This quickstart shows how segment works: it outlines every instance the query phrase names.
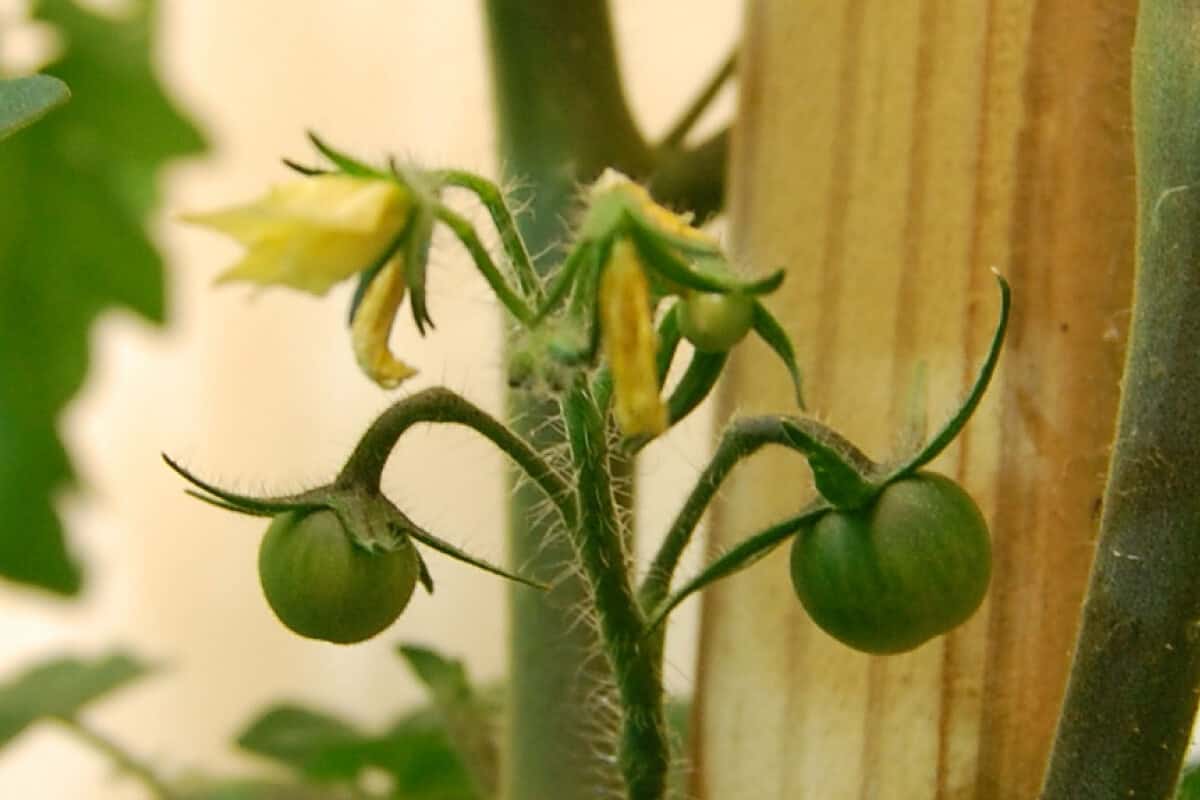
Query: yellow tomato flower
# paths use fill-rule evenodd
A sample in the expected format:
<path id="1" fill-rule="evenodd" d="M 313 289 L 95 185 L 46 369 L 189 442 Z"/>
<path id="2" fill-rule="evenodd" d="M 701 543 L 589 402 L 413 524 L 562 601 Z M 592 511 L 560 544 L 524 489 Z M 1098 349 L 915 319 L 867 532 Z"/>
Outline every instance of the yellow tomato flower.
<path id="1" fill-rule="evenodd" d="M 360 272 L 377 260 L 404 229 L 411 205 L 408 190 L 394 181 L 334 174 L 309 177 L 275 187 L 267 195 L 249 204 L 211 212 L 185 215 L 183 219 L 229 235 L 247 248 L 243 258 L 218 277 L 218 282 L 246 281 L 264 285 L 283 285 L 316 294 L 324 294 L 331 286 Z"/>
<path id="2" fill-rule="evenodd" d="M 614 411 L 618 425 L 627 436 L 657 435 L 666 429 L 668 421 L 667 409 L 660 398 L 656 365 L 657 339 L 652 322 L 649 286 L 634 244 L 620 238 L 613 244 L 610 258 L 605 266 L 599 292 L 599 309 L 606 356 L 612 373 L 615 399 Z"/>
<path id="3" fill-rule="evenodd" d="M 404 298 L 406 289 L 403 272 L 403 262 L 398 258 L 394 258 L 385 265 L 368 286 L 355 313 L 352 325 L 352 344 L 358 364 L 371 379 L 385 389 L 393 388 L 418 372 L 413 368 L 394 357 L 387 344 L 396 314 Z"/>

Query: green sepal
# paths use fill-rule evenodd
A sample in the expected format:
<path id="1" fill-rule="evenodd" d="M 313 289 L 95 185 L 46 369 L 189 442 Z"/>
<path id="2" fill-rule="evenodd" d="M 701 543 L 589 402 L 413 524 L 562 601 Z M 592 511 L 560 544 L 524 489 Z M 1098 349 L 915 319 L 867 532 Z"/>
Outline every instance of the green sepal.
<path id="1" fill-rule="evenodd" d="M 604 262 L 597 259 L 591 269 L 584 272 L 567 313 L 567 318 L 574 327 L 584 331 L 582 339 L 560 335 L 551 338 L 548 344 L 548 352 L 557 360 L 566 365 L 595 364 L 599 353 L 602 335 L 600 313 L 599 281 Z M 607 248 L 601 248 L 600 252 L 607 256 Z"/>
<path id="2" fill-rule="evenodd" d="M 429 252 L 432 238 L 434 218 L 428 207 L 423 204 L 418 204 L 411 215 L 408 227 L 410 231 L 404 242 L 403 267 L 405 271 L 406 287 L 410 297 L 412 315 L 419 333 L 425 336 L 425 326 L 435 327 L 427 307 L 426 282 Z"/>
<path id="3" fill-rule="evenodd" d="M 291 495 L 268 497 L 256 497 L 235 493 L 221 488 L 200 478 L 185 468 L 166 454 L 162 452 L 161 457 L 172 470 L 208 495 L 204 496 L 192 490 L 185 490 L 189 495 L 224 509 L 256 516 L 270 516 L 291 511 L 315 510 L 321 508 L 328 507 L 333 492 L 323 487 Z"/>
<path id="4" fill-rule="evenodd" d="M 476 558 L 471 554 L 432 534 L 404 516 L 409 525 L 401 531 L 427 547 L 485 572 L 523 584 L 530 588 L 545 591 L 550 589 L 550 585 L 518 575 L 483 559 Z"/>
<path id="5" fill-rule="evenodd" d="M 429 595 L 434 594 L 434 581 L 426 563 L 418 548 L 413 548 L 416 557 L 419 570 L 418 578 L 420 583 Z"/>
<path id="6" fill-rule="evenodd" d="M 693 411 L 708 396 L 718 380 L 728 360 L 728 353 L 709 353 L 696 350 L 688 367 L 668 399 L 668 424 L 673 425 L 680 421 Z"/>
<path id="7" fill-rule="evenodd" d="M 32 124 L 69 100 L 71 95 L 69 88 L 60 79 L 47 75 L 35 75 L 0 81 L 0 142 Z"/>
<path id="8" fill-rule="evenodd" d="M 592 241 L 582 240 L 568 254 L 557 274 L 550 284 L 541 307 L 536 310 L 531 324 L 536 325 L 541 322 L 561 304 L 575 286 L 576 276 L 585 265 L 594 264 L 595 246 Z"/>
<path id="9" fill-rule="evenodd" d="M 274 517 L 277 512 L 252 509 L 229 502 L 207 494 L 201 491 L 189 488 L 183 491 L 186 495 L 217 508 L 235 513 L 258 517 Z"/>
<path id="10" fill-rule="evenodd" d="M 328 170 L 321 168 L 308 166 L 286 157 L 280 159 L 284 166 L 301 175 L 307 177 L 312 177 L 329 174 Z"/>
<path id="11" fill-rule="evenodd" d="M 816 488 L 830 505 L 838 509 L 856 509 L 867 505 L 885 485 L 877 482 L 878 466 L 841 435 L 826 426 L 807 418 L 790 417 L 781 419 L 781 425 L 792 447 L 803 454 L 809 463 Z"/>
<path id="12" fill-rule="evenodd" d="M 998 322 L 986 357 L 966 398 L 957 410 L 932 439 L 919 451 L 895 467 L 890 467 L 882 481 L 882 486 L 912 473 L 938 456 L 958 434 L 973 414 L 987 389 L 996 367 L 1005 337 L 1011 309 L 1011 287 L 1005 278 L 997 272 L 995 275 L 1000 289 L 1001 305 Z"/>
<path id="13" fill-rule="evenodd" d="M 774 525 L 742 541 L 711 562 L 699 573 L 650 612 L 646 629 L 647 636 L 659 626 L 670 612 L 691 595 L 716 581 L 736 573 L 752 565 L 794 534 L 797 530 L 830 510 L 830 505 L 823 500 L 816 500 L 797 515 Z"/>
<path id="14" fill-rule="evenodd" d="M 381 178 L 385 177 L 383 173 L 357 160 L 345 153 L 335 149 L 323 140 L 314 132 L 310 130 L 306 133 L 313 146 L 343 173 L 351 176 L 373 178 Z"/>
<path id="15" fill-rule="evenodd" d="M 763 278 L 751 281 L 739 281 L 697 271 L 663 244 L 660 236 L 655 232 L 648 231 L 635 225 L 629 227 L 629 233 L 646 267 L 656 273 L 658 277 L 676 290 L 680 287 L 704 292 L 723 294 L 736 292 L 751 295 L 767 294 L 776 290 L 782 283 L 785 274 L 784 270 L 778 270 Z"/>
<path id="16" fill-rule="evenodd" d="M 803 392 L 803 380 L 790 339 L 782 326 L 761 302 L 754 301 L 753 329 L 758 335 L 784 363 L 792 379 L 797 405 L 802 410 L 806 410 Z"/>
<path id="17" fill-rule="evenodd" d="M 679 310 L 677 302 L 664 315 L 657 329 L 658 345 L 656 356 L 656 370 L 658 383 L 661 387 L 666 380 L 682 337 L 679 321 Z"/>
<path id="18" fill-rule="evenodd" d="M 403 229 L 382 253 L 366 268 L 359 273 L 359 279 L 351 299 L 348 313 L 347 324 L 351 326 L 367 290 L 372 282 L 410 237 L 410 224 L 406 223 Z M 409 218 L 410 222 L 414 216 L 410 214 Z"/>

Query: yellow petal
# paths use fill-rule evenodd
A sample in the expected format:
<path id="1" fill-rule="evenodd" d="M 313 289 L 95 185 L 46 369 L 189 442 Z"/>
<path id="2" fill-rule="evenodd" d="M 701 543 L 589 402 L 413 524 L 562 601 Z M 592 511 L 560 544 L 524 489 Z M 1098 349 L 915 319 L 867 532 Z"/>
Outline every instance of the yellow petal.
<path id="1" fill-rule="evenodd" d="M 614 389 L 614 411 L 618 425 L 627 436 L 660 434 L 668 425 L 667 409 L 660 398 L 656 366 L 657 341 L 651 314 L 649 286 L 634 246 L 622 238 L 615 242 L 601 281 L 599 304 L 605 351 L 613 377 Z"/>
<path id="2" fill-rule="evenodd" d="M 688 214 L 678 214 L 655 202 L 646 189 L 618 171 L 608 168 L 593 185 L 593 195 L 611 191 L 619 192 L 628 204 L 648 223 L 668 235 L 695 242 L 704 246 L 716 248 L 719 244 L 713 237 L 692 225 L 692 216 Z"/>
<path id="3" fill-rule="evenodd" d="M 183 219 L 227 234 L 248 248 L 244 257 L 217 279 L 221 282 L 240 280 L 266 285 L 283 285 L 318 294 L 371 265 L 396 238 L 406 223 L 410 204 L 407 191 L 397 182 L 340 175 L 320 175 L 278 186 L 254 203 L 217 211 L 185 215 Z"/>
<path id="4" fill-rule="evenodd" d="M 392 259 L 369 284 L 355 315 L 352 325 L 352 343 L 356 358 L 362 370 L 375 382 L 383 388 L 390 389 L 417 373 L 415 369 L 395 358 L 389 349 L 388 342 L 394 320 L 405 295 L 405 284 L 400 259 Z"/>

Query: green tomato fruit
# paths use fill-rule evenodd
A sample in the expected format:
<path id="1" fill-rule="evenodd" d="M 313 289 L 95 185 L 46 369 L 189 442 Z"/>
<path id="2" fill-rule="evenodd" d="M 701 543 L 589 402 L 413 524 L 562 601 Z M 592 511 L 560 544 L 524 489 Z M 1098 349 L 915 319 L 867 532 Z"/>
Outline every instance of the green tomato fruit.
<path id="1" fill-rule="evenodd" d="M 293 632 L 305 637 L 343 644 L 367 640 L 392 624 L 407 605 L 418 577 L 419 565 L 413 545 L 407 541 L 393 551 L 370 552 L 355 543 L 332 510 L 310 512 L 288 512 L 275 517 L 264 536 L 259 553 L 259 576 L 266 599 L 280 621 Z"/>
<path id="2" fill-rule="evenodd" d="M 680 302 L 678 308 L 678 318 L 680 333 L 697 349 L 706 352 L 725 352 L 738 343 L 752 327 L 754 316 L 754 300 L 750 296 L 733 293 L 729 294 L 694 292 L 688 292 Z"/>
<path id="3" fill-rule="evenodd" d="M 920 472 L 887 485 L 868 507 L 852 511 L 831 511 L 801 529 L 795 537 L 791 557 L 791 575 L 797 597 L 818 626 L 847 645 L 870 653 L 896 653 L 906 651 L 963 623 L 978 608 L 986 592 L 991 572 L 991 548 L 986 522 L 972 498 L 952 480 L 936 473 Z"/>

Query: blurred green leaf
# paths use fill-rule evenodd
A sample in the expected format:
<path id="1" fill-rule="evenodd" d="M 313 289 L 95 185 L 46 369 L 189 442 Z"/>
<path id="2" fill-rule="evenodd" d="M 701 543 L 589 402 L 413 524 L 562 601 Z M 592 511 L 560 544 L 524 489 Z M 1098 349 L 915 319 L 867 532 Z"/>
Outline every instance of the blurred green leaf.
<path id="1" fill-rule="evenodd" d="M 395 790 L 393 797 L 397 800 L 480 800 L 481 796 L 476 789 L 471 777 L 453 745 L 439 714 L 429 709 L 423 709 L 404 716 L 377 742 L 374 764 L 390 773 L 395 778 Z"/>
<path id="2" fill-rule="evenodd" d="M 114 652 L 91 661 L 70 657 L 63 657 L 43 662 L 27 670 L 11 681 L 0 685 L 0 747 L 4 746 L 35 722 L 45 718 L 71 718 L 86 705 L 106 694 L 148 674 L 153 667 L 125 653 Z"/>
<path id="3" fill-rule="evenodd" d="M 1179 788 L 1176 796 L 1176 800 L 1200 800 L 1200 763 L 1194 763 L 1189 765 L 1185 766 Z"/>
<path id="4" fill-rule="evenodd" d="M 0 141 L 33 123 L 70 99 L 70 90 L 61 80 L 47 75 L 35 75 L 8 80 L 0 80 Z"/>
<path id="5" fill-rule="evenodd" d="M 347 792 L 332 791 L 327 787 L 244 778 L 240 779 L 209 779 L 190 782 L 175 788 L 176 796 L 181 800 L 350 800 L 355 796 Z"/>
<path id="6" fill-rule="evenodd" d="M 147 234 L 144 220 L 157 201 L 156 176 L 169 159 L 202 151 L 202 137 L 165 96 L 152 70 L 151 38 L 154 4 L 149 0 L 134 2 L 130 13 L 118 18 L 91 13 L 70 0 L 36 0 L 33 17 L 57 28 L 65 45 L 61 57 L 44 69 L 72 87 L 73 103 L 0 147 L 0 351 L 0 504 L 7 516 L 0 534 L 0 575 L 68 595 L 80 590 L 81 570 L 69 553 L 52 502 L 54 494 L 71 484 L 73 474 L 56 429 L 59 412 L 83 382 L 88 358 L 87 332 L 96 315 L 111 307 L 125 307 L 156 323 L 163 319 L 162 259 Z"/>
<path id="7" fill-rule="evenodd" d="M 356 730 L 347 723 L 332 716 L 293 705 L 280 705 L 270 709 L 253 723 L 236 741 L 245 750 L 282 762 L 297 772 L 315 779 L 353 779 L 370 761 L 374 740 Z"/>
<path id="8" fill-rule="evenodd" d="M 499 758 L 495 729 L 497 710 L 489 707 L 474 690 L 461 661 L 445 658 L 431 649 L 414 645 L 400 645 L 397 649 L 414 673 L 427 687 L 434 706 L 441 715 L 451 741 L 474 778 L 477 789 L 485 796 L 496 796 L 499 786 Z"/>
<path id="9" fill-rule="evenodd" d="M 480 800 L 469 775 L 451 743 L 439 714 L 427 708 L 404 716 L 382 735 L 365 733 L 349 723 L 329 714 L 289 704 L 280 704 L 263 713 L 238 739 L 238 744 L 248 751 L 277 761 L 309 781 L 355 782 L 366 768 L 376 768 L 390 774 L 394 782 L 392 797 L 398 800 Z"/>

